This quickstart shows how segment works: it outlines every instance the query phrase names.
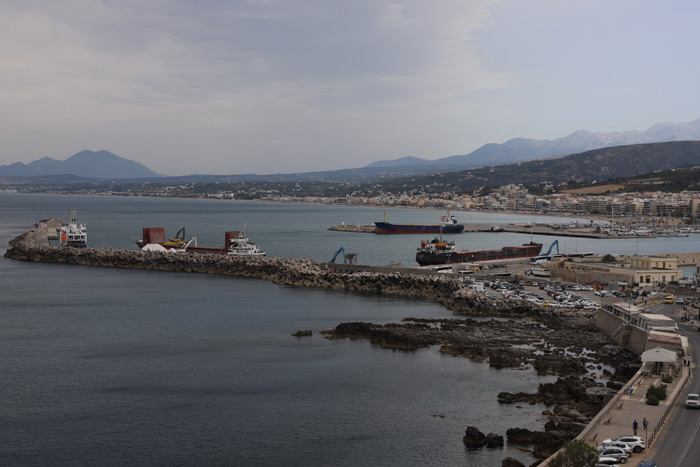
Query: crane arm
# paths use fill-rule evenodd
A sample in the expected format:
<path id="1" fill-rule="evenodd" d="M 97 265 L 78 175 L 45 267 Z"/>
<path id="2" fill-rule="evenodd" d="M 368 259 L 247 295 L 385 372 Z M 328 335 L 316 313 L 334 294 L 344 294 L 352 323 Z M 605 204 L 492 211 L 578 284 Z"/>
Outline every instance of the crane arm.
<path id="1" fill-rule="evenodd" d="M 334 263 L 338 255 L 338 254 L 342 253 L 344 262 L 345 262 L 345 251 L 343 247 L 340 247 L 335 253 L 329 263 Z"/>

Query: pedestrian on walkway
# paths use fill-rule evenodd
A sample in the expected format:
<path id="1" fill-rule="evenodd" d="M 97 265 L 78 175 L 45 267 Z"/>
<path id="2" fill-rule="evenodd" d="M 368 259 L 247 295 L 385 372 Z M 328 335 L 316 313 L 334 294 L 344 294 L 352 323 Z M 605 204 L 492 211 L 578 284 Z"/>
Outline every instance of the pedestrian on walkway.
<path id="1" fill-rule="evenodd" d="M 691 357 L 692 356 L 688 355 L 687 359 L 688 363 L 688 366 L 691 366 Z"/>
<path id="2" fill-rule="evenodd" d="M 633 423 L 633 428 L 634 434 L 636 437 L 638 428 L 638 423 L 636 419 L 635 419 Z"/>
<path id="3" fill-rule="evenodd" d="M 647 417 L 644 417 L 643 422 L 643 427 L 646 432 L 648 427 L 648 422 L 646 418 Z"/>

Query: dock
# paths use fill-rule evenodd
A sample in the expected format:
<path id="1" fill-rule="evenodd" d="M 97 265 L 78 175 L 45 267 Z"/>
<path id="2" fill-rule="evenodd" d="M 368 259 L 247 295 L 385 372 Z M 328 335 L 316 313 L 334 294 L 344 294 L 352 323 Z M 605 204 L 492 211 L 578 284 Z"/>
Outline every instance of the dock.
<path id="1" fill-rule="evenodd" d="M 536 224 L 532 225 L 508 224 L 497 225 L 493 224 L 464 224 L 464 229 L 462 233 L 474 233 L 481 232 L 498 233 L 498 232 L 523 234 L 582 238 L 603 239 L 611 239 L 640 238 L 632 235 L 611 235 L 598 231 L 594 228 L 587 227 L 575 228 L 558 228 L 543 224 Z M 375 225 L 371 224 L 343 224 L 331 226 L 326 230 L 335 231 L 359 233 L 374 233 L 375 229 Z M 652 238 L 648 236 L 646 238 Z"/>
<path id="2" fill-rule="evenodd" d="M 364 224 L 347 224 L 343 223 L 343 224 L 332 226 L 326 230 L 333 231 L 351 232 L 358 233 L 374 233 L 375 227 L 374 223 L 370 225 Z"/>

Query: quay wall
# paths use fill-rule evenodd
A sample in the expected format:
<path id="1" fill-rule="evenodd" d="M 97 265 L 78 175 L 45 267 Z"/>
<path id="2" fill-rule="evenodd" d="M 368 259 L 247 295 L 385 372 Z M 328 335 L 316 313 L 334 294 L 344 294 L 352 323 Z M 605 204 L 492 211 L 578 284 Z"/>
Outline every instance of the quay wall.
<path id="1" fill-rule="evenodd" d="M 599 282 L 608 283 L 612 282 L 625 281 L 629 281 L 629 274 L 617 273 L 612 273 L 596 271 L 586 271 L 563 268 L 561 263 L 553 263 L 547 267 L 549 268 L 552 279 L 556 278 L 566 282 L 586 283 Z"/>
<path id="2" fill-rule="evenodd" d="M 640 355 L 644 352 L 644 348 L 647 341 L 648 335 L 645 331 L 637 327 L 627 323 L 621 318 L 601 308 L 598 310 L 595 322 L 596 326 L 613 340 L 617 344 L 628 349 L 633 352 Z"/>

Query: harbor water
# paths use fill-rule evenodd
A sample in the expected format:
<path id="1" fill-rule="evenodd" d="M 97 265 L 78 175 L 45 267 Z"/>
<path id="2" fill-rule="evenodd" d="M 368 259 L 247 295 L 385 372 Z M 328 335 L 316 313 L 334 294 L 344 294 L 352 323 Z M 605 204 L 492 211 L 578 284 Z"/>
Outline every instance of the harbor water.
<path id="1" fill-rule="evenodd" d="M 454 315 L 436 304 L 423 301 L 280 286 L 256 279 L 20 262 L 0 259 L 3 289 L 0 311 L 0 366 L 3 401 L 0 422 L 0 465 L 37 466 L 123 465 L 338 466 L 374 465 L 389 466 L 460 465 L 499 466 L 508 455 L 529 465 L 534 459 L 511 444 L 501 449 L 466 450 L 461 440 L 467 426 L 474 425 L 483 431 L 502 434 L 511 427 L 543 428 L 545 406 L 528 404 L 519 409 L 496 402 L 498 392 L 534 392 L 539 383 L 553 380 L 537 376 L 533 371 L 497 370 L 482 362 L 440 355 L 435 347 L 407 353 L 381 349 L 365 341 L 327 340 L 318 332 L 348 321 L 397 322 L 406 317 L 449 318 Z M 383 217 L 383 210 L 369 208 L 255 203 L 202 200 L 176 200 L 0 193 L 0 253 L 4 253 L 8 241 L 31 227 L 36 221 L 54 216 L 68 220 L 72 209 L 78 210 L 78 220 L 87 224 L 90 247 L 134 248 L 142 228 L 163 226 L 171 236 L 182 226 L 204 246 L 221 244 L 224 231 L 246 228 L 249 237 L 270 255 L 301 257 L 327 262 L 339 247 L 358 254 L 359 263 L 381 265 L 400 262 L 412 266 L 419 237 L 410 235 L 383 236 L 326 231 L 344 218 L 346 223 L 370 223 Z M 631 240 L 579 240 L 577 250 L 613 253 L 697 251 L 697 237 Z M 472 234 L 457 235 L 458 246 L 478 250 L 528 242 L 526 234 Z M 440 211 L 387 210 L 387 220 L 399 223 L 435 223 Z M 456 213 L 460 221 L 478 223 L 532 222 L 533 217 Z M 314 331 L 312 337 L 296 338 L 290 334 L 307 329 Z M 552 237 L 533 238 L 547 245 Z M 566 239 L 571 252 L 576 239 Z"/>

